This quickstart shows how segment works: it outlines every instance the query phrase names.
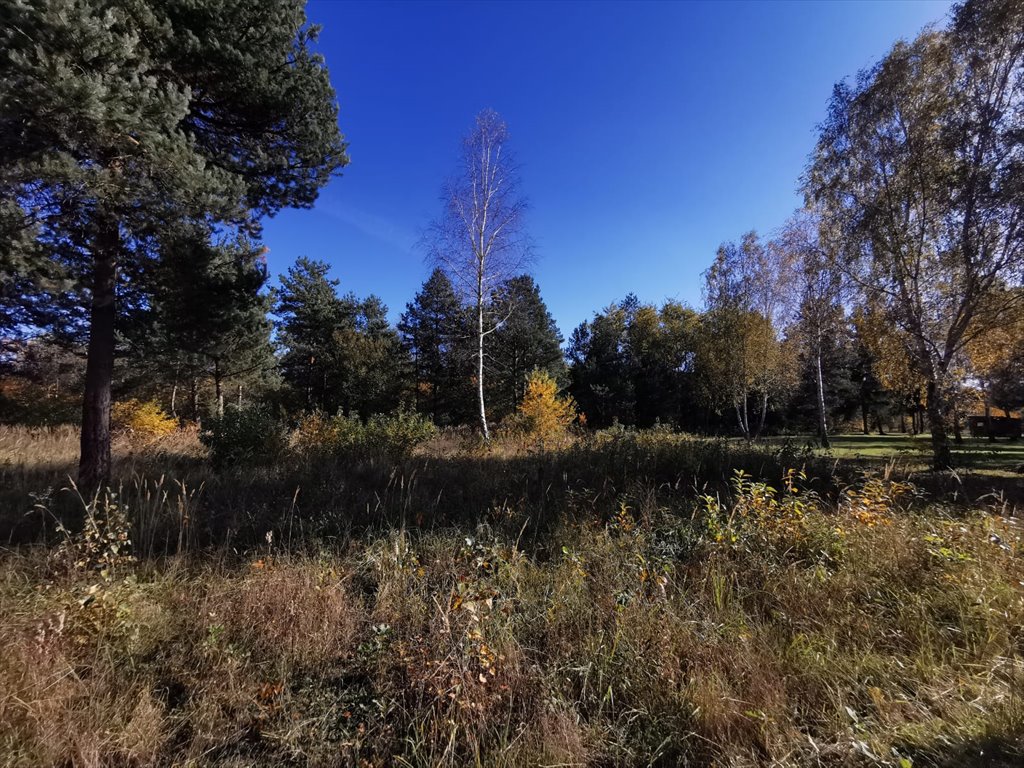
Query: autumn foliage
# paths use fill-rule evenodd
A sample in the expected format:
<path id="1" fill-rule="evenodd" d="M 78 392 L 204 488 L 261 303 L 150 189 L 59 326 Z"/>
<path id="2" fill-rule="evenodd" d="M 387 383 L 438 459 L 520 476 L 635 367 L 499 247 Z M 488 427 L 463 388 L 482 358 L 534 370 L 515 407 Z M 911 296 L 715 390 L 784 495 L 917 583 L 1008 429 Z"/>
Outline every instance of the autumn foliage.
<path id="1" fill-rule="evenodd" d="M 577 419 L 577 405 L 571 396 L 559 397 L 557 382 L 545 371 L 533 371 L 528 379 L 524 398 L 518 409 L 529 434 L 542 439 L 555 437 L 563 433 L 570 424 Z"/>
<path id="2" fill-rule="evenodd" d="M 152 401 L 142 401 L 135 399 L 130 399 L 125 401 L 114 403 L 112 410 L 112 422 L 115 428 L 136 435 L 149 438 L 154 438 L 167 435 L 175 431 L 178 425 L 176 420 L 162 409 L 159 404 Z"/>

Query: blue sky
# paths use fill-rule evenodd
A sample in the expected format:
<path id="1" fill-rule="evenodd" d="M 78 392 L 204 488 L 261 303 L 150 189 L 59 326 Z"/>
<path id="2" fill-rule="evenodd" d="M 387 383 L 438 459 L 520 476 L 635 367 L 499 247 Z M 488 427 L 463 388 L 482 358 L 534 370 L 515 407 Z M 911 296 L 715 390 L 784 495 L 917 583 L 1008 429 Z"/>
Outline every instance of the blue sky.
<path id="1" fill-rule="evenodd" d="M 950 4 L 939 0 L 808 2 L 637 3 L 374 3 L 310 2 L 308 17 L 323 26 L 320 42 L 339 99 L 341 128 L 350 144 L 351 164 L 324 189 L 314 210 L 285 211 L 267 222 L 264 235 L 275 276 L 301 255 L 329 261 L 342 290 L 381 296 L 395 320 L 430 272 L 416 244 L 424 228 L 440 211 L 439 187 L 454 169 L 460 140 L 481 108 L 493 107 L 506 119 L 530 205 L 529 230 L 539 249 L 532 271 L 563 334 L 630 290 L 647 302 L 672 298 L 699 306 L 702 274 L 719 244 L 752 228 L 770 234 L 800 202 L 796 188 L 834 83 L 875 62 L 898 39 L 912 37 L 927 23 L 943 21 Z"/>

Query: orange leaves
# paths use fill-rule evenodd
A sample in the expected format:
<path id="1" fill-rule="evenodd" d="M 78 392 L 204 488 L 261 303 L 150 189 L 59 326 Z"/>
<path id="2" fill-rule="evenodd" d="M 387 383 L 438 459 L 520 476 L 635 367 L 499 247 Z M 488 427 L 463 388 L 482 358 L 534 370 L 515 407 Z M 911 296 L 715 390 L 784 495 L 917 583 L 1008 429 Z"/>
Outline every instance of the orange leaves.
<path id="1" fill-rule="evenodd" d="M 577 418 L 577 405 L 571 397 L 559 397 L 557 382 L 545 371 L 534 371 L 529 377 L 524 398 L 518 409 L 521 416 L 525 419 L 528 432 L 533 436 L 543 439 L 555 437 L 563 433 L 568 426 Z"/>

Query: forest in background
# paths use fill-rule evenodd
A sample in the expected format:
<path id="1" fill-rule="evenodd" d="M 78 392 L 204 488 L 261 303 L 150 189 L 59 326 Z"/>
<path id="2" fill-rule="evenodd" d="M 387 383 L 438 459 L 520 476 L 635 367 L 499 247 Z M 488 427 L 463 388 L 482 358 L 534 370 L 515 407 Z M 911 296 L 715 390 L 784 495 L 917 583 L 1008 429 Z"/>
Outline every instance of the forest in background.
<path id="1" fill-rule="evenodd" d="M 318 188 L 348 163 L 325 67 L 311 48 L 315 31 L 296 27 L 299 9 L 282 7 L 281 25 L 261 25 L 282 49 L 307 61 L 243 90 L 221 91 L 230 73 L 172 55 L 167 64 L 202 98 L 166 100 L 155 80 L 111 97 L 85 72 L 74 95 L 40 86 L 73 57 L 117 51 L 125 71 L 144 71 L 152 64 L 138 51 L 121 50 L 125 32 L 115 24 L 70 48 L 61 34 L 70 19 L 28 11 L 9 34 L 4 125 L 3 292 L 0 296 L 4 371 L 0 410 L 9 424 L 81 423 L 83 430 L 82 481 L 95 487 L 108 472 L 111 402 L 148 401 L 182 422 L 224 417 L 225 408 L 260 408 L 288 425 L 313 411 L 360 418 L 409 409 L 442 426 L 474 424 L 483 432 L 515 415 L 532 371 L 547 373 L 575 403 L 581 425 L 667 426 L 704 434 L 814 433 L 826 447 L 830 431 L 930 433 L 935 467 L 951 466 L 950 443 L 960 441 L 967 415 L 1005 418 L 1024 405 L 1020 107 L 1021 70 L 1013 3 L 982 3 L 957 10 L 948 27 L 896 45 L 883 61 L 836 88 L 802 183 L 808 205 L 766 238 L 752 231 L 722 245 L 703 277 L 703 306 L 644 303 L 630 293 L 562 337 L 527 271 L 532 257 L 525 198 L 503 120 L 485 109 L 463 141 L 459 162 L 442 190 L 440 216 L 425 229 L 423 252 L 435 268 L 393 327 L 379 298 L 340 293 L 322 253 L 299 259 L 272 288 L 259 243 L 259 219 L 283 206 L 312 204 Z M 229 19 L 198 14 L 185 20 L 213 42 Z M 33 28 L 49 45 L 28 51 Z"/>

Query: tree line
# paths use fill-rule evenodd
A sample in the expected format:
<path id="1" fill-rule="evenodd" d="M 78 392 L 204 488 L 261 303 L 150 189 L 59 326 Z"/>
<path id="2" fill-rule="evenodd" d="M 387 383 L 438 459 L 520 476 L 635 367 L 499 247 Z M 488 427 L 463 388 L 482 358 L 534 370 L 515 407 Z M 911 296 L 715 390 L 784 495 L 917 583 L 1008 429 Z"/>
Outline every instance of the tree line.
<path id="1" fill-rule="evenodd" d="M 70 397 L 82 395 L 82 485 L 93 488 L 109 476 L 111 398 L 149 392 L 183 418 L 195 419 L 259 401 L 290 415 L 315 410 L 365 415 L 412 407 L 441 424 L 475 424 L 482 433 L 517 409 L 530 371 L 544 370 L 572 394 L 589 426 L 664 424 L 755 439 L 770 429 L 812 429 L 824 445 L 837 425 L 858 420 L 865 431 L 902 423 L 907 430 L 930 432 L 935 466 L 948 467 L 963 417 L 975 404 L 1010 411 L 1024 405 L 1024 5 L 1018 0 L 973 0 L 953 7 L 948 24 L 896 44 L 879 63 L 836 86 L 801 183 L 806 205 L 767 238 L 751 232 L 721 246 L 703 277 L 703 302 L 699 310 L 671 301 L 655 306 L 628 295 L 573 329 L 566 345 L 527 270 L 534 254 L 526 225 L 528 210 L 504 121 L 493 110 L 482 111 L 463 142 L 455 172 L 442 189 L 440 216 L 426 228 L 423 246 L 435 269 L 393 327 L 381 299 L 340 293 L 326 262 L 302 257 L 270 288 L 259 222 L 285 206 L 307 207 L 348 162 L 336 99 L 301 0 L 192 7 L 162 0 L 39 0 L 0 8 L 0 322 L 5 370 Z M 16 379 L 6 376 L 8 402 Z"/>

